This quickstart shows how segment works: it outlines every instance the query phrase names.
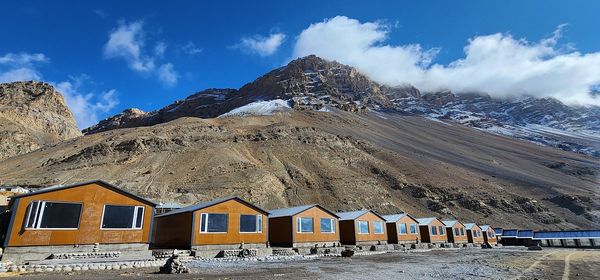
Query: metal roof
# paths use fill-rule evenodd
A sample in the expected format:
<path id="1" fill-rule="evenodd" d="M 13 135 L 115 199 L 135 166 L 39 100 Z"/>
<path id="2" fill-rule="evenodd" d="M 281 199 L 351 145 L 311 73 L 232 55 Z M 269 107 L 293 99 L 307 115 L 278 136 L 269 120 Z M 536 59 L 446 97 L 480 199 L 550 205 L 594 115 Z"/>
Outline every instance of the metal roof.
<path id="1" fill-rule="evenodd" d="M 193 212 L 205 208 L 224 202 L 231 200 L 236 200 L 248 206 L 256 209 L 268 215 L 269 212 L 259 207 L 240 198 L 235 196 L 229 196 L 227 197 L 219 198 L 206 202 L 201 203 L 194 205 L 189 206 L 178 209 L 162 214 L 155 216 L 156 217 L 161 217 L 173 215 L 188 212 Z"/>
<path id="2" fill-rule="evenodd" d="M 396 222 L 399 220 L 405 217 L 408 217 L 416 221 L 417 221 L 415 218 L 410 215 L 406 213 L 401 213 L 399 214 L 385 215 L 381 216 L 387 221 L 385 222 L 392 223 Z"/>
<path id="3" fill-rule="evenodd" d="M 483 225 L 479 227 L 483 230 L 481 231 L 487 231 L 492 227 L 489 225 Z"/>
<path id="4" fill-rule="evenodd" d="M 437 219 L 436 217 L 431 217 L 427 218 L 421 218 L 417 219 L 417 220 L 420 226 L 421 225 L 427 225 L 431 224 L 434 220 L 438 220 Z"/>
<path id="5" fill-rule="evenodd" d="M 494 228 L 495 234 L 501 236 L 503 235 L 503 229 L 501 228 Z"/>
<path id="6" fill-rule="evenodd" d="M 533 238 L 533 230 L 518 230 L 517 237 L 518 238 Z"/>
<path id="7" fill-rule="evenodd" d="M 365 209 L 362 210 L 346 212 L 339 212 L 335 214 L 339 217 L 340 222 L 341 221 L 350 220 L 354 220 L 367 213 L 370 212 L 377 216 L 383 220 L 385 220 L 386 219 L 374 211 Z"/>
<path id="8" fill-rule="evenodd" d="M 339 218 L 339 216 L 325 208 L 317 204 L 309 204 L 311 205 L 306 205 L 298 206 L 287 208 L 283 208 L 271 210 L 269 210 L 270 214 L 269 213 L 269 218 L 273 218 L 282 217 L 292 216 L 298 214 L 307 210 L 314 207 L 317 207 L 334 216 Z"/>
<path id="9" fill-rule="evenodd" d="M 570 231 L 549 231 L 543 232 L 539 231 L 533 233 L 533 239 L 587 239 L 591 239 L 600 238 L 600 230 L 574 230 Z"/>
<path id="10" fill-rule="evenodd" d="M 88 185 L 93 184 L 97 184 L 105 187 L 125 195 L 130 196 L 136 199 L 156 207 L 157 203 L 132 193 L 124 190 L 116 186 L 102 180 L 93 180 L 91 181 L 83 182 L 70 185 L 57 185 L 39 189 L 28 193 L 11 196 L 10 199 L 13 200 L 21 198 L 50 192 L 55 191 L 68 189 Z"/>
<path id="11" fill-rule="evenodd" d="M 454 227 L 458 222 L 458 224 L 462 224 L 463 226 L 465 225 L 461 222 L 457 220 L 448 220 L 446 221 L 442 221 L 446 227 Z"/>
<path id="12" fill-rule="evenodd" d="M 473 223 L 466 223 L 464 224 L 467 230 L 471 230 L 472 228 L 476 226 L 479 227 L 477 224 Z M 481 227 L 480 228 L 481 230 Z"/>

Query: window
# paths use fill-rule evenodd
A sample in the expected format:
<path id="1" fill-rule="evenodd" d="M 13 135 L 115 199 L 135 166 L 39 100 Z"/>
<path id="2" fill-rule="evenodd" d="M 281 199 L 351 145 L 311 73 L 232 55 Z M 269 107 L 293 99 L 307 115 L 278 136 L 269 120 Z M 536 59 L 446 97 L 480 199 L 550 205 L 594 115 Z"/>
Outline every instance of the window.
<path id="1" fill-rule="evenodd" d="M 377 234 L 383 234 L 384 232 L 384 222 L 380 221 L 375 221 L 373 222 L 374 226 L 374 233 Z"/>
<path id="2" fill-rule="evenodd" d="M 431 229 L 431 235 L 438 235 L 437 231 L 437 227 L 436 226 L 432 226 Z"/>
<path id="3" fill-rule="evenodd" d="M 320 221 L 320 229 L 321 233 L 334 233 L 335 231 L 335 220 L 330 218 L 321 218 Z"/>
<path id="4" fill-rule="evenodd" d="M 440 235 L 445 235 L 445 230 L 444 226 L 439 226 Z"/>
<path id="5" fill-rule="evenodd" d="M 358 221 L 358 233 L 361 234 L 367 234 L 369 233 L 369 229 L 368 222 L 366 221 Z"/>
<path id="6" fill-rule="evenodd" d="M 464 236 L 465 234 L 464 228 L 460 228 L 461 235 Z"/>
<path id="7" fill-rule="evenodd" d="M 300 233 L 312 233 L 313 231 L 313 218 L 305 217 L 298 217 L 297 220 L 297 232 Z"/>
<path id="8" fill-rule="evenodd" d="M 26 215 L 25 228 L 32 229 L 77 229 L 79 226 L 80 217 L 82 208 L 82 204 L 78 203 L 52 202 L 48 201 L 34 201 L 29 204 Z"/>
<path id="9" fill-rule="evenodd" d="M 495 233 L 493 231 L 489 231 L 488 233 L 489 237 L 495 237 Z"/>
<path id="10" fill-rule="evenodd" d="M 455 236 L 459 236 L 460 234 L 459 233 L 459 229 L 458 228 L 454 228 L 454 234 Z"/>
<path id="11" fill-rule="evenodd" d="M 144 210 L 144 206 L 126 206 L 108 205 L 104 205 L 102 221 L 101 226 L 102 229 L 141 229 L 143 224 Z"/>
<path id="12" fill-rule="evenodd" d="M 417 224 L 410 224 L 410 233 L 413 234 L 417 234 Z"/>
<path id="13" fill-rule="evenodd" d="M 398 224 L 398 230 L 399 234 L 405 234 L 407 233 L 407 229 L 406 224 L 402 223 L 400 224 Z"/>
<path id="14" fill-rule="evenodd" d="M 226 233 L 228 230 L 228 214 L 214 213 L 201 213 L 201 223 L 200 232 L 207 233 Z"/>
<path id="15" fill-rule="evenodd" d="M 472 230 L 473 237 L 477 237 L 477 231 L 476 230 Z"/>
<path id="16" fill-rule="evenodd" d="M 261 233 L 262 231 L 262 215 L 249 215 L 241 214 L 240 217 L 240 232 L 243 233 Z"/>

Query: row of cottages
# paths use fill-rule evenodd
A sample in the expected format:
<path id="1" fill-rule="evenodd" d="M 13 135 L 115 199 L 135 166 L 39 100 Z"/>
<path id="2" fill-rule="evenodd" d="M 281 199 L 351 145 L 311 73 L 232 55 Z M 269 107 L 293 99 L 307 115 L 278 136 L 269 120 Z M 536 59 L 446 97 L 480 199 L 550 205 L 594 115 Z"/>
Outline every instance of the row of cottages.
<path id="1" fill-rule="evenodd" d="M 298 248 L 307 247 L 333 247 L 341 245 L 360 245 L 427 243 L 483 243 L 487 231 L 495 232 L 491 227 L 481 228 L 474 224 L 463 224 L 457 221 L 442 221 L 434 217 L 417 219 L 407 214 L 382 216 L 371 210 L 364 210 L 335 213 L 317 204 L 270 210 L 266 210 L 237 197 L 226 197 L 154 215 L 156 203 L 135 195 L 103 181 L 93 181 L 73 185 L 52 187 L 25 194 L 13 196 L 10 201 L 10 218 L 1 236 L 4 246 L 3 260 L 10 260 L 16 263 L 45 259 L 54 254 L 69 254 L 81 252 L 120 252 L 120 257 L 151 258 L 151 249 L 191 249 L 200 257 L 218 257 L 228 250 L 253 249 L 258 256 L 270 254 L 268 247 L 273 246 Z"/>

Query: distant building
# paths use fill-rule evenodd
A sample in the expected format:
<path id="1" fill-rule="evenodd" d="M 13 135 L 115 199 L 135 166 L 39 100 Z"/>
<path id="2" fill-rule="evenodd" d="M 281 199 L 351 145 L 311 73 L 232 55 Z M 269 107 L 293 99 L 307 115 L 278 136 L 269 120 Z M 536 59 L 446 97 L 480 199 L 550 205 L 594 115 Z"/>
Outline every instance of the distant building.
<path id="1" fill-rule="evenodd" d="M 484 239 L 482 230 L 477 224 L 473 223 L 464 223 L 465 227 L 467 231 L 468 242 L 476 245 L 480 245 L 484 243 Z"/>
<path id="2" fill-rule="evenodd" d="M 418 221 L 410 215 L 405 213 L 390 215 L 385 215 L 382 217 L 386 220 L 388 240 L 388 243 L 395 244 L 415 244 L 419 243 L 420 239 Z"/>
<path id="3" fill-rule="evenodd" d="M 496 235 L 496 231 L 489 225 L 482 225 L 481 227 L 483 234 L 484 239 L 484 243 L 488 244 L 492 246 L 498 244 L 498 239 Z"/>
<path id="4" fill-rule="evenodd" d="M 386 222 L 384 218 L 372 210 L 358 210 L 360 211 L 343 212 L 335 213 L 339 216 L 340 234 L 340 240 L 342 244 L 353 245 L 367 245 L 386 244 L 388 240 L 386 229 Z"/>
<path id="5" fill-rule="evenodd" d="M 420 218 L 416 220 L 419 222 L 421 241 L 427 243 L 447 243 L 446 226 L 442 221 L 435 217 L 428 218 Z"/>
<path id="6" fill-rule="evenodd" d="M 449 243 L 459 244 L 463 244 L 468 243 L 467 231 L 465 225 L 459 221 L 457 220 L 450 220 L 448 221 L 443 221 L 443 222 L 446 227 L 447 239 Z"/>

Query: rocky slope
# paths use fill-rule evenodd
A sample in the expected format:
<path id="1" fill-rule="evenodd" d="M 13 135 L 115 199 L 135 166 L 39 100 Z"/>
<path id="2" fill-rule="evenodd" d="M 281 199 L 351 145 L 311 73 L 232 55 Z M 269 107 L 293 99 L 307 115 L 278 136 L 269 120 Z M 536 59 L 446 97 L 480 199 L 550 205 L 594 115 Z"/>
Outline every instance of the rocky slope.
<path id="1" fill-rule="evenodd" d="M 346 210 L 370 207 L 385 214 L 404 211 L 420 216 L 437 215 L 510 227 L 555 228 L 590 228 L 600 226 L 598 211 L 600 199 L 598 191 L 600 163 L 592 158 L 494 135 L 457 125 L 389 112 L 352 113 L 333 108 L 330 112 L 295 110 L 267 116 L 249 116 L 205 119 L 183 118 L 153 126 L 111 130 L 84 136 L 1 162 L 0 171 L 3 180 L 14 184 L 41 185 L 64 184 L 98 178 L 106 180 L 158 201 L 177 201 L 187 204 L 227 195 L 238 195 L 266 208 L 271 208 L 310 203 L 320 203 L 334 210 Z"/>
<path id="2" fill-rule="evenodd" d="M 554 99 L 546 98 L 495 99 L 486 94 L 474 93 L 466 93 L 456 94 L 448 91 L 423 94 L 417 89 L 409 85 L 394 88 L 375 83 L 352 67 L 313 56 L 309 56 L 292 61 L 288 65 L 272 71 L 239 89 L 209 89 L 195 94 L 159 110 L 147 113 L 130 109 L 83 131 L 88 134 L 119 128 L 146 126 L 167 122 L 184 116 L 207 118 L 217 117 L 239 107 L 253 102 L 280 99 L 287 100 L 292 108 L 299 110 L 327 110 L 333 108 L 354 112 L 391 110 L 398 112 L 414 114 L 472 127 L 496 134 L 507 136 L 569 151 L 600 157 L 600 108 L 596 107 L 585 108 L 567 106 Z"/>
<path id="3" fill-rule="evenodd" d="M 82 135 L 76 124 L 72 114 L 66 105 L 63 96 L 50 85 L 42 82 L 17 82 L 0 84 L 0 159 L 22 154 L 32 151 L 48 144 L 53 144 Z"/>

